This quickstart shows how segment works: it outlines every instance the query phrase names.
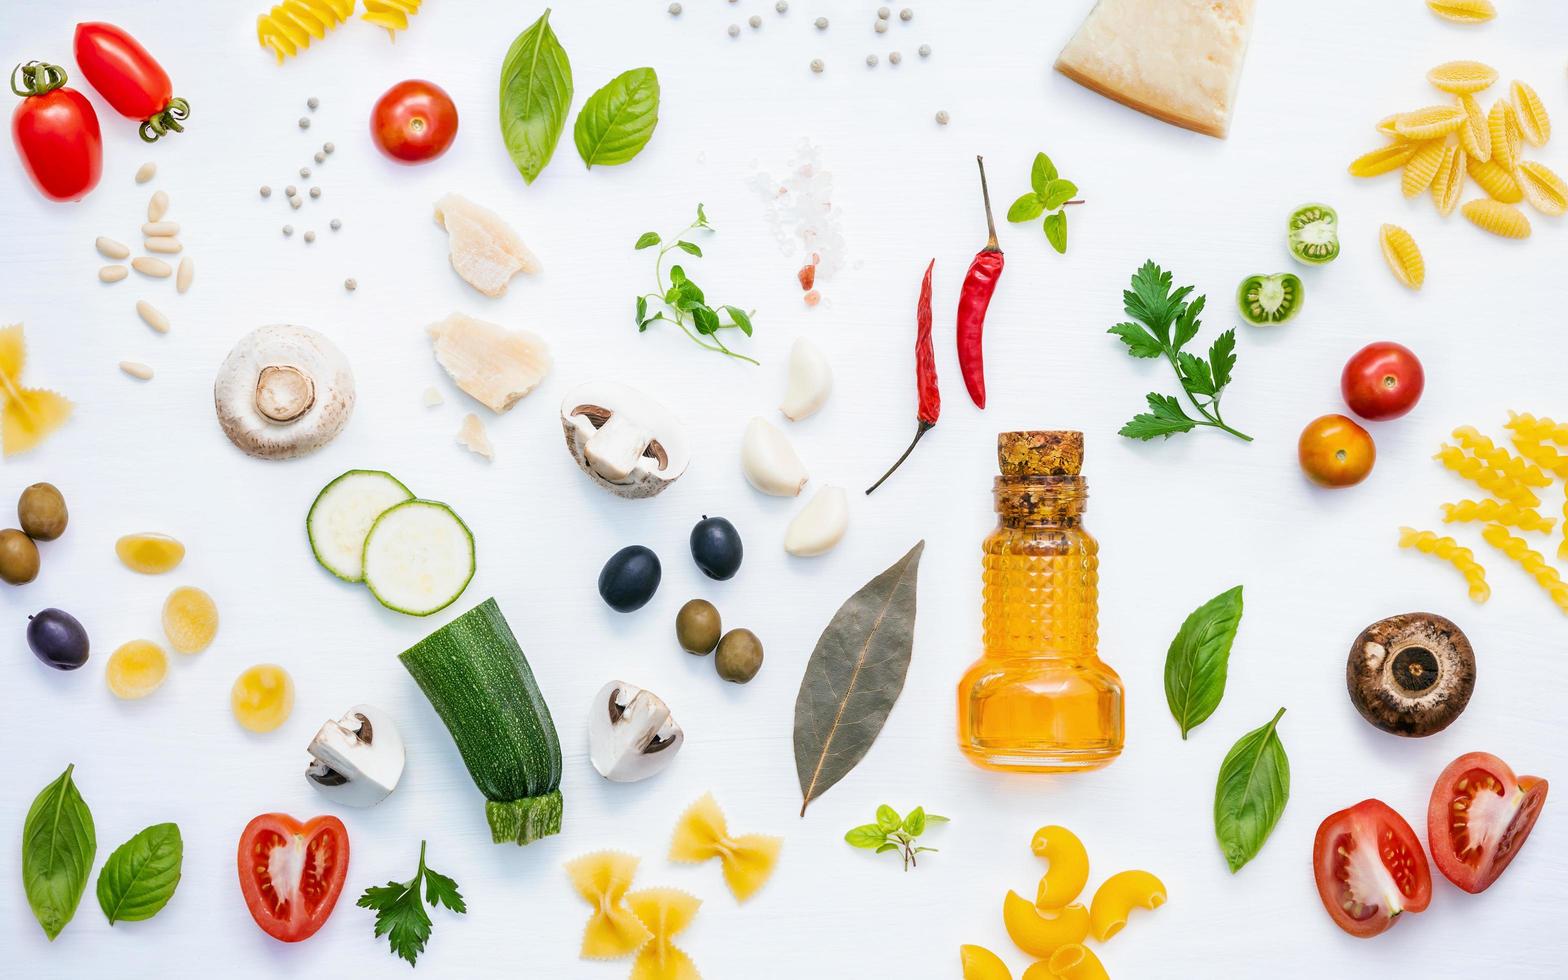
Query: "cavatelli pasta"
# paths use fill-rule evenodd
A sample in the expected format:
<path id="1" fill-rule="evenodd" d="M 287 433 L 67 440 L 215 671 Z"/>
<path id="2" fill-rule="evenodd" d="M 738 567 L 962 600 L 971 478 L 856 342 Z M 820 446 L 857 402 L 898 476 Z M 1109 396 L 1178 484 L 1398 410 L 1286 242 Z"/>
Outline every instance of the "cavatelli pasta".
<path id="1" fill-rule="evenodd" d="M 1397 133 L 1394 127 L 1399 114 L 1396 113 L 1386 116 L 1377 123 L 1375 128 L 1379 133 L 1392 139 L 1398 138 Z"/>
<path id="2" fill-rule="evenodd" d="M 1489 21 L 1497 15 L 1492 0 L 1427 0 L 1427 5 L 1432 12 L 1443 18 L 1454 22 L 1471 24 Z"/>
<path id="3" fill-rule="evenodd" d="M 1494 158 L 1486 161 L 1467 160 L 1467 171 L 1470 176 L 1485 193 L 1494 200 L 1506 204 L 1519 203 L 1523 198 L 1522 189 L 1510 171 L 1501 167 L 1496 159 L 1494 150 Z"/>
<path id="4" fill-rule="evenodd" d="M 1452 430 L 1452 436 L 1466 450 L 1492 467 L 1501 471 L 1510 478 L 1524 485 L 1537 488 L 1550 486 L 1552 481 L 1547 474 L 1527 460 L 1513 455 L 1504 448 L 1497 446 L 1491 438 L 1481 433 L 1474 426 L 1462 426 Z"/>
<path id="5" fill-rule="evenodd" d="M 1482 162 L 1489 160 L 1491 155 L 1490 129 L 1486 112 L 1472 95 L 1462 93 L 1458 100 L 1466 115 L 1466 122 L 1458 131 L 1460 144 L 1469 158 Z"/>
<path id="6" fill-rule="evenodd" d="M 1413 198 L 1426 191 L 1431 185 L 1444 158 L 1445 145 L 1442 141 L 1434 140 L 1421 145 L 1405 166 L 1401 182 L 1404 197 Z"/>
<path id="7" fill-rule="evenodd" d="M 1422 553 L 1432 555 L 1451 564 L 1460 572 L 1467 582 L 1469 596 L 1475 603 L 1484 603 L 1490 598 L 1491 590 L 1486 581 L 1484 569 L 1475 558 L 1471 550 L 1462 546 L 1452 537 L 1440 536 L 1430 530 L 1419 530 L 1409 527 L 1400 527 L 1399 532 L 1399 547 L 1414 549 Z"/>
<path id="8" fill-rule="evenodd" d="M 1409 288 L 1419 290 L 1424 280 L 1424 260 L 1419 249 L 1412 236 L 1404 228 L 1391 224 L 1381 225 L 1379 240 L 1386 262 L 1398 281 Z"/>
<path id="9" fill-rule="evenodd" d="M 1493 200 L 1477 198 L 1461 206 L 1461 213 L 1476 226 L 1482 230 L 1501 237 L 1512 239 L 1527 239 L 1531 233 L 1531 225 L 1526 215 L 1516 207 Z"/>
<path id="10" fill-rule="evenodd" d="M 1448 62 L 1435 67 L 1427 73 L 1427 79 L 1432 85 L 1440 90 L 1456 95 L 1474 93 L 1485 89 L 1496 83 L 1499 76 L 1497 71 L 1484 63 L 1460 60 Z"/>
<path id="11" fill-rule="evenodd" d="M 1547 562 L 1544 556 L 1530 548 L 1527 540 L 1513 535 L 1502 524 L 1490 524 L 1482 530 L 1483 540 L 1519 564 L 1549 596 L 1562 612 L 1568 615 L 1568 587 L 1557 570 Z"/>
<path id="12" fill-rule="evenodd" d="M 1368 152 L 1359 157 L 1349 165 L 1348 171 L 1353 177 L 1373 177 L 1389 172 L 1404 166 L 1419 148 L 1419 144 L 1410 142 L 1398 141 Z"/>
<path id="13" fill-rule="evenodd" d="M 1537 211 L 1549 216 L 1562 216 L 1568 209 L 1568 183 L 1544 164 L 1534 161 L 1521 161 L 1515 173 L 1516 178 L 1524 197 Z"/>
<path id="14" fill-rule="evenodd" d="M 1505 98 L 1499 98 L 1492 105 L 1488 113 L 1488 124 L 1491 138 L 1492 160 L 1506 171 L 1512 171 L 1519 163 L 1520 145 L 1522 136 L 1517 114 L 1511 102 Z"/>
<path id="15" fill-rule="evenodd" d="M 1468 523 L 1475 522 L 1496 523 L 1514 527 L 1527 531 L 1550 533 L 1556 526 L 1556 518 L 1546 518 L 1534 509 L 1492 499 L 1476 500 L 1466 499 L 1442 505 L 1445 523 Z"/>
<path id="16" fill-rule="evenodd" d="M 1516 80 L 1510 84 L 1510 92 L 1522 136 L 1526 141 L 1537 147 L 1543 146 L 1549 138 L 1551 129 L 1550 119 L 1542 102 L 1535 90 L 1527 84 Z"/>
<path id="17" fill-rule="evenodd" d="M 1558 422 L 1548 417 L 1539 418 L 1527 413 L 1517 413 L 1509 411 L 1509 420 L 1505 425 L 1516 437 L 1536 441 L 1547 440 L 1568 447 L 1568 423 Z"/>
<path id="18" fill-rule="evenodd" d="M 1557 554 L 1559 560 L 1563 560 L 1568 561 L 1568 483 L 1565 483 L 1565 500 L 1562 511 L 1563 513 L 1563 532 L 1564 540 L 1559 546 Z"/>
<path id="19" fill-rule="evenodd" d="M 422 0 L 364 0 L 365 11 L 361 16 L 362 20 L 386 29 L 394 41 L 396 37 L 396 32 L 408 28 L 408 16 L 418 13 Z"/>
<path id="20" fill-rule="evenodd" d="M 1434 105 L 1400 114 L 1395 121 L 1395 129 L 1398 136 L 1406 140 L 1419 141 L 1439 139 L 1458 129 L 1465 121 L 1463 109 L 1456 105 Z"/>
<path id="21" fill-rule="evenodd" d="M 308 47 L 312 39 L 322 40 L 328 31 L 336 27 L 353 14 L 356 0 L 283 0 L 267 12 L 257 17 L 257 36 L 261 46 L 273 51 L 279 64 L 302 49 Z"/>
<path id="22" fill-rule="evenodd" d="M 1538 441 L 1515 435 L 1511 440 L 1518 452 L 1542 468 L 1553 473 L 1568 481 L 1568 456 Z"/>
<path id="23" fill-rule="evenodd" d="M 1446 468 L 1477 485 L 1500 499 L 1523 506 L 1536 507 L 1541 503 L 1535 493 L 1481 459 L 1467 455 L 1459 447 L 1445 444 L 1433 458 L 1438 461 Z"/>
<path id="24" fill-rule="evenodd" d="M 1457 207 L 1464 188 L 1466 152 L 1463 148 L 1456 146 L 1445 146 L 1443 156 L 1431 186 L 1431 193 L 1437 210 L 1445 217 L 1451 214 Z"/>

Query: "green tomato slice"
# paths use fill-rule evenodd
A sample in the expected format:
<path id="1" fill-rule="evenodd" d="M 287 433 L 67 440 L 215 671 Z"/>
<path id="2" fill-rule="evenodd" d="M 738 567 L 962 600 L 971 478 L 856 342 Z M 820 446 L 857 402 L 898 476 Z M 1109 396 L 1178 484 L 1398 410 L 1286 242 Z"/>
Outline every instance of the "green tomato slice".
<path id="1" fill-rule="evenodd" d="M 1263 325 L 1282 323 L 1294 317 L 1304 303 L 1304 288 L 1300 279 L 1289 272 L 1271 275 L 1252 275 L 1243 280 L 1238 289 L 1237 302 L 1241 314 L 1250 324 Z"/>
<path id="2" fill-rule="evenodd" d="M 1309 203 L 1298 208 L 1291 214 L 1288 224 L 1288 243 L 1292 256 L 1300 262 L 1311 265 L 1327 264 L 1339 256 L 1338 221 L 1336 210 L 1326 205 L 1317 203 Z"/>

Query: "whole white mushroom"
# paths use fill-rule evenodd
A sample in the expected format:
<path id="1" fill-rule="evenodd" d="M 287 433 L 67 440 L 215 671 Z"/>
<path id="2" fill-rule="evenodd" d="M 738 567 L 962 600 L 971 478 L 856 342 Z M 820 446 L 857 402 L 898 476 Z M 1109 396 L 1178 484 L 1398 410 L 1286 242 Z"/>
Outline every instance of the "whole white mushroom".
<path id="1" fill-rule="evenodd" d="M 355 403 L 354 379 L 346 357 L 325 335 L 303 326 L 269 325 L 250 332 L 232 348 L 219 370 L 214 387 L 215 412 L 226 436 L 246 454 L 265 459 L 286 459 L 308 454 L 331 441 L 346 425 Z"/>

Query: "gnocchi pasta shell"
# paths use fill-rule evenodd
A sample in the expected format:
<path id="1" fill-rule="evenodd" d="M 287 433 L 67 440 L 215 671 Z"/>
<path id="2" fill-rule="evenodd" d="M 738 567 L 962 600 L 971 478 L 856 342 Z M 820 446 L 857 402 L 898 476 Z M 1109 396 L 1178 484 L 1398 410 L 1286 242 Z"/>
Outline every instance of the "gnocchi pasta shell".
<path id="1" fill-rule="evenodd" d="M 1462 206 L 1461 213 L 1473 224 L 1482 230 L 1501 237 L 1512 239 L 1527 239 L 1531 233 L 1531 225 L 1526 215 L 1515 206 L 1488 199 L 1475 199 Z"/>
<path id="2" fill-rule="evenodd" d="M 1517 181 L 1510 172 L 1502 168 L 1495 158 L 1487 161 L 1470 160 L 1467 164 L 1467 171 L 1472 179 L 1494 200 L 1507 204 L 1519 203 L 1523 198 L 1523 193 Z"/>
<path id="3" fill-rule="evenodd" d="M 1395 121 L 1395 132 L 1402 138 L 1414 141 L 1439 139 L 1457 130 L 1465 121 L 1464 111 L 1457 105 L 1434 105 L 1400 114 Z"/>
<path id="4" fill-rule="evenodd" d="M 1353 177 L 1371 177 L 1390 172 L 1405 165 L 1419 148 L 1419 144 L 1407 142 L 1394 142 L 1362 155 L 1349 165 L 1348 171 Z"/>
<path id="5" fill-rule="evenodd" d="M 1432 85 L 1440 90 L 1454 94 L 1470 94 L 1486 89 L 1497 82 L 1499 75 L 1495 69 L 1479 61 L 1459 60 L 1437 65 L 1427 73 L 1427 79 Z"/>
<path id="6" fill-rule="evenodd" d="M 1427 5 L 1432 12 L 1445 19 L 1459 23 L 1479 23 L 1491 20 L 1496 16 L 1496 10 L 1492 0 L 1427 0 Z"/>
<path id="7" fill-rule="evenodd" d="M 1568 183 L 1546 165 L 1536 161 L 1522 161 L 1515 174 L 1524 197 L 1537 211 L 1549 216 L 1561 216 L 1568 211 Z"/>
<path id="8" fill-rule="evenodd" d="M 1444 158 L 1446 146 L 1443 142 L 1435 140 L 1421 145 L 1405 166 L 1401 184 L 1403 195 L 1408 198 L 1414 198 L 1427 190 L 1431 185 Z"/>
<path id="9" fill-rule="evenodd" d="M 1424 281 L 1425 265 L 1420 250 L 1410 233 L 1400 226 L 1385 223 L 1381 226 L 1379 236 L 1382 253 L 1396 279 L 1403 285 L 1413 290 L 1420 289 Z"/>
<path id="10" fill-rule="evenodd" d="M 1451 214 L 1458 205 L 1465 181 L 1465 164 L 1466 154 L 1464 148 L 1453 146 L 1446 146 L 1430 188 L 1436 209 L 1445 217 Z"/>
<path id="11" fill-rule="evenodd" d="M 1511 99 L 1516 111 L 1517 119 L 1523 138 L 1532 145 L 1538 147 L 1543 146 L 1550 137 L 1551 125 L 1549 116 L 1540 98 L 1533 88 L 1527 84 L 1516 80 L 1510 86 Z"/>
<path id="12" fill-rule="evenodd" d="M 1517 114 L 1511 102 L 1506 99 L 1498 99 L 1489 110 L 1488 117 L 1493 161 L 1506 171 L 1511 171 L 1518 165 L 1521 140 L 1521 131 Z"/>
<path id="13" fill-rule="evenodd" d="M 1487 113 L 1481 107 L 1478 101 L 1471 94 L 1460 94 L 1459 103 L 1466 113 L 1466 123 L 1458 129 L 1460 143 L 1469 159 L 1484 162 L 1491 158 L 1491 139 Z"/>

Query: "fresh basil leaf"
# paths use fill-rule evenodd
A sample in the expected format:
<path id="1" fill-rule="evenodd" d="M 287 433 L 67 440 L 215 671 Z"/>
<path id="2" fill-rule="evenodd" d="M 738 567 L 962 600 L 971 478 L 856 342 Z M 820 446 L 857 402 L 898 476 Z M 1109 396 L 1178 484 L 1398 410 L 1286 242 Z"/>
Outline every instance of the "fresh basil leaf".
<path id="1" fill-rule="evenodd" d="M 1196 426 L 1196 421 L 1186 416 L 1180 405 L 1174 397 L 1150 392 L 1146 397 L 1152 412 L 1137 414 L 1119 430 L 1119 434 L 1127 437 L 1146 441 L 1158 436 L 1168 437 L 1173 434 L 1191 431 Z"/>
<path id="2" fill-rule="evenodd" d="M 647 313 L 647 301 L 646 296 L 639 295 L 636 301 L 636 322 L 640 325 L 645 322 Z"/>
<path id="3" fill-rule="evenodd" d="M 1031 186 L 1034 192 L 1042 197 L 1046 194 L 1047 187 L 1051 181 L 1057 179 L 1058 175 L 1056 167 L 1045 153 L 1039 152 L 1034 159 L 1031 170 Z"/>
<path id="4" fill-rule="evenodd" d="M 880 848 L 886 843 L 886 833 L 878 824 L 869 824 L 853 828 L 844 835 L 847 843 L 858 848 Z"/>
<path id="5" fill-rule="evenodd" d="M 680 240 L 675 244 L 683 251 L 697 257 L 702 257 L 702 252 L 700 247 L 690 241 Z"/>
<path id="6" fill-rule="evenodd" d="M 162 823 L 147 827 L 112 852 L 100 873 L 96 888 L 98 901 L 111 925 L 118 921 L 138 921 L 151 918 L 164 907 L 172 897 L 181 878 L 183 844 L 179 829 L 175 823 Z"/>
<path id="7" fill-rule="evenodd" d="M 86 886 L 96 852 L 96 838 L 91 812 L 73 782 L 74 763 L 37 795 L 24 821 L 21 860 L 24 890 L 33 913 L 50 941 L 54 940 L 74 915 Z"/>
<path id="8" fill-rule="evenodd" d="M 1209 717 L 1221 702 L 1226 684 L 1229 657 L 1243 612 L 1242 586 L 1237 586 L 1213 598 L 1189 614 L 1169 646 L 1165 662 L 1164 681 L 1168 706 L 1185 740 L 1190 731 Z"/>
<path id="9" fill-rule="evenodd" d="M 1031 221 L 1040 216 L 1044 210 L 1044 205 L 1040 197 L 1033 192 L 1029 192 L 1022 195 L 1013 202 L 1008 209 L 1006 217 L 1009 222 L 1024 222 Z"/>
<path id="10" fill-rule="evenodd" d="M 1062 207 L 1068 201 L 1074 198 L 1078 191 L 1077 185 L 1066 179 L 1052 179 L 1048 184 L 1046 189 L 1041 195 L 1046 211 L 1055 210 Z"/>
<path id="11" fill-rule="evenodd" d="M 926 846 L 920 846 L 915 848 L 914 849 L 915 853 L 934 852 L 939 852 L 938 848 Z"/>
<path id="12" fill-rule="evenodd" d="M 662 240 L 658 233 L 650 231 L 643 234 L 638 238 L 634 248 L 640 250 L 660 244 Z"/>
<path id="13" fill-rule="evenodd" d="M 660 93 L 659 83 L 654 68 L 642 67 L 626 71 L 589 96 L 579 113 L 574 129 L 574 139 L 579 153 L 588 169 L 597 164 L 606 166 L 623 164 L 634 158 L 649 141 L 657 124 Z"/>
<path id="14" fill-rule="evenodd" d="M 1067 227 L 1065 211 L 1057 211 L 1046 216 L 1043 223 L 1044 232 L 1050 244 L 1060 254 L 1065 254 L 1067 243 Z"/>
<path id="15" fill-rule="evenodd" d="M 876 852 L 878 854 L 899 849 L 899 845 L 894 843 L 884 843 L 876 848 Z"/>
<path id="16" fill-rule="evenodd" d="M 723 309 L 728 312 L 735 326 L 739 328 L 743 334 L 749 337 L 753 335 L 753 327 L 749 315 L 744 311 L 732 305 L 724 305 Z"/>
<path id="17" fill-rule="evenodd" d="M 950 822 L 950 818 L 940 815 L 932 813 L 925 813 L 925 819 L 928 824 L 933 823 L 943 823 Z"/>
<path id="18" fill-rule="evenodd" d="M 878 825 L 886 832 L 890 833 L 896 831 L 900 828 L 902 821 L 900 814 L 888 805 L 884 804 L 878 807 L 876 813 Z"/>
<path id="19" fill-rule="evenodd" d="M 688 311 L 705 304 L 705 298 L 701 289 L 693 282 L 689 280 L 683 280 L 677 288 L 679 294 L 677 300 L 674 304 L 678 310 Z"/>
<path id="20" fill-rule="evenodd" d="M 527 183 L 531 184 L 549 162 L 565 125 L 573 93 L 572 77 L 568 56 L 548 22 L 550 11 L 547 7 L 543 15 L 512 42 L 503 62 L 500 83 L 500 120 L 504 142 L 514 164 Z"/>
<path id="21" fill-rule="evenodd" d="M 1289 796 L 1290 774 L 1288 758 L 1277 732 L 1277 726 L 1285 710 L 1283 706 L 1269 723 L 1248 733 L 1235 743 L 1220 767 L 1214 803 L 1215 830 L 1231 872 L 1235 873 L 1258 853 L 1280 818 Z"/>
<path id="22" fill-rule="evenodd" d="M 640 333 L 645 332 L 650 324 L 666 319 L 662 311 L 660 311 L 642 321 L 638 325 L 638 329 Z"/>
<path id="23" fill-rule="evenodd" d="M 1209 356 L 1216 393 L 1221 390 L 1231 381 L 1231 373 L 1236 363 L 1235 346 L 1235 330 L 1231 329 L 1219 335 L 1211 346 Z"/>
<path id="24" fill-rule="evenodd" d="M 1147 329 L 1140 324 L 1132 322 L 1125 322 L 1114 325 L 1108 332 L 1117 336 L 1128 346 L 1131 356 L 1142 358 L 1156 358 L 1163 355 L 1164 350 L 1157 338 L 1151 335 Z"/>
<path id="25" fill-rule="evenodd" d="M 700 227 L 711 227 L 708 219 L 705 213 L 703 205 L 699 202 L 697 209 L 697 215 L 696 224 Z"/>
<path id="26" fill-rule="evenodd" d="M 699 333 L 705 335 L 713 335 L 720 327 L 720 322 L 716 313 L 707 306 L 699 303 L 691 307 L 690 311 L 693 317 L 694 325 Z"/>
<path id="27" fill-rule="evenodd" d="M 903 828 L 905 832 L 913 836 L 918 836 L 923 833 L 926 825 L 926 816 L 923 808 L 918 806 L 903 819 Z"/>

